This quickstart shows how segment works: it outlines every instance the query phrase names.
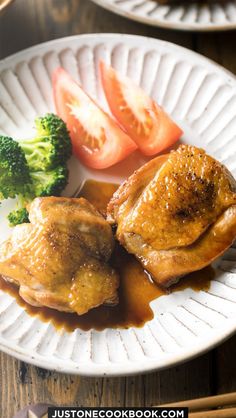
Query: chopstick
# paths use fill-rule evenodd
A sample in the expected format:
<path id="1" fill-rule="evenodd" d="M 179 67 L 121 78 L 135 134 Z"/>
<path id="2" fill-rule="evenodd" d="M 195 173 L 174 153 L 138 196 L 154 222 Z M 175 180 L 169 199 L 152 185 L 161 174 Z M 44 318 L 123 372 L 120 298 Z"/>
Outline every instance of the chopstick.
<path id="1" fill-rule="evenodd" d="M 230 406 L 236 406 L 236 392 L 232 392 L 234 393 L 229 393 L 225 394 L 202 398 L 187 400 L 179 402 L 166 404 L 159 406 L 170 407 L 188 407 L 190 412 L 199 411 L 204 410 L 221 407 Z M 225 417 L 236 417 L 236 408 L 231 408 L 231 410 L 234 410 L 234 415 L 226 415 Z M 209 415 L 199 415 L 199 418 L 207 418 Z M 194 414 L 194 418 L 198 418 L 198 416 Z M 223 417 L 225 416 L 220 414 L 219 417 Z M 214 411 L 213 411 L 215 413 L 219 411 Z M 217 417 L 219 415 L 215 415 Z"/>
<path id="2" fill-rule="evenodd" d="M 189 414 L 189 418 L 235 418 L 236 416 L 236 408 L 227 408 L 225 409 L 217 409 L 209 411 L 194 412 Z"/>

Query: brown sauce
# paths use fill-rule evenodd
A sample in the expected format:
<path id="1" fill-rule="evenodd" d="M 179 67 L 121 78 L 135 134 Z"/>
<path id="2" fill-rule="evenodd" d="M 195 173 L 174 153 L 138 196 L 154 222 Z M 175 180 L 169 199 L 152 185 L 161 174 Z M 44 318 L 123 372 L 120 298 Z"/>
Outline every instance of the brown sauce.
<path id="1" fill-rule="evenodd" d="M 84 197 L 85 198 L 91 203 L 105 216 L 106 214 L 106 210 L 108 203 L 115 192 L 119 186 L 119 185 L 111 183 L 100 182 L 93 180 L 87 180 L 84 184 L 80 192 L 80 197 Z"/>
<path id="2" fill-rule="evenodd" d="M 112 265 L 116 268 L 120 276 L 121 281 L 119 291 L 119 304 L 114 307 L 103 306 L 96 308 L 81 316 L 61 312 L 47 308 L 35 308 L 25 302 L 19 295 L 18 288 L 0 277 L 0 289 L 8 293 L 14 297 L 19 305 L 23 307 L 30 315 L 39 317 L 42 321 L 46 322 L 51 321 L 58 330 L 64 328 L 68 331 L 72 331 L 77 328 L 84 330 L 94 329 L 101 330 L 108 328 L 128 328 L 132 326 L 140 327 L 153 318 L 153 312 L 150 306 L 150 302 L 158 297 L 171 292 L 182 290 L 189 287 L 195 290 L 207 290 L 214 275 L 214 271 L 210 265 L 201 271 L 192 273 L 185 277 L 168 291 L 161 289 L 153 283 L 150 277 L 144 270 L 139 262 L 131 255 L 126 252 L 121 246 L 117 245 L 111 261 Z M 107 203 L 117 187 L 116 185 L 89 180 L 84 185 L 79 195 L 86 198 L 103 213 L 105 213 Z"/>

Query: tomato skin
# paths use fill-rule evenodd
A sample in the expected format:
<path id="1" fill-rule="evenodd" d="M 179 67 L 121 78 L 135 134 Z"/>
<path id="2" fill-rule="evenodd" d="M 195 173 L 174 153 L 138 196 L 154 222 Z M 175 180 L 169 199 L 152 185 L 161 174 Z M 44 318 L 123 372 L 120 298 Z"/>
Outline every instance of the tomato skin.
<path id="1" fill-rule="evenodd" d="M 63 68 L 57 68 L 54 72 L 52 77 L 54 101 L 57 113 L 64 121 L 69 129 L 75 155 L 85 164 L 90 167 L 96 169 L 105 169 L 115 164 L 124 159 L 138 147 L 115 121 L 96 104 L 71 77 Z"/>
<path id="2" fill-rule="evenodd" d="M 138 146 L 144 155 L 150 156 L 159 153 L 174 144 L 181 136 L 183 132 L 172 119 L 168 116 L 166 112 L 139 87 L 135 85 L 132 81 L 125 77 L 120 77 L 114 69 L 105 65 L 104 61 L 100 61 L 100 70 L 103 87 L 110 110 L 116 119 Z"/>

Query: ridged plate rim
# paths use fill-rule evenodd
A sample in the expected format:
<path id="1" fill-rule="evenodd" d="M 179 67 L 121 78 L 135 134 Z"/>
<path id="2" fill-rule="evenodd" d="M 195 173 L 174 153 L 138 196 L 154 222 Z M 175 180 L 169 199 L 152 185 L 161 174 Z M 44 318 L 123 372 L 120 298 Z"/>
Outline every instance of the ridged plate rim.
<path id="1" fill-rule="evenodd" d="M 184 31 L 205 32 L 224 31 L 228 31 L 236 29 L 236 22 L 231 22 L 219 24 L 215 23 L 209 24 L 202 24 L 197 22 L 187 23 L 186 22 L 171 20 L 167 21 L 156 18 L 152 18 L 146 15 L 140 15 L 124 10 L 120 7 L 111 3 L 110 0 L 91 0 L 96 4 L 111 12 L 131 20 L 146 24 L 152 26 L 157 27 L 174 30 Z M 221 3 L 219 0 L 219 4 Z"/>
<path id="2" fill-rule="evenodd" d="M 77 365 L 70 360 L 66 361 L 62 359 L 54 360 L 42 356 L 37 353 L 32 353 L 19 347 L 16 343 L 6 342 L 4 338 L 0 337 L 0 349 L 6 353 L 11 355 L 23 361 L 52 370 L 67 373 L 88 376 L 118 376 L 149 372 L 166 368 L 191 359 L 209 350 L 225 340 L 235 333 L 236 329 L 236 322 L 234 317 L 227 320 L 227 328 L 219 333 L 217 329 L 213 332 L 211 338 L 206 341 L 200 337 L 198 340 L 198 347 L 191 346 L 178 351 L 175 353 L 169 353 L 159 359 L 145 358 L 145 360 L 139 363 L 128 360 L 120 364 L 115 364 L 111 362 L 107 364 L 97 364 L 91 361 L 83 365 Z M 46 53 L 56 47 L 55 51 L 60 51 L 67 47 L 80 47 L 84 45 L 94 44 L 95 40 L 99 43 L 113 40 L 117 41 L 121 40 L 130 46 L 137 47 L 141 44 L 148 41 L 148 46 L 150 50 L 160 47 L 166 47 L 168 52 L 174 51 L 178 52 L 182 55 L 184 53 L 189 55 L 202 64 L 207 64 L 218 73 L 225 76 L 228 83 L 235 89 L 236 87 L 235 76 L 221 66 L 206 58 L 198 54 L 187 49 L 171 43 L 150 38 L 132 35 L 104 34 L 94 34 L 90 35 L 82 35 L 58 39 L 34 46 L 3 59 L 0 64 L 0 70 L 13 67 L 24 59 L 28 59 L 39 53 Z"/>

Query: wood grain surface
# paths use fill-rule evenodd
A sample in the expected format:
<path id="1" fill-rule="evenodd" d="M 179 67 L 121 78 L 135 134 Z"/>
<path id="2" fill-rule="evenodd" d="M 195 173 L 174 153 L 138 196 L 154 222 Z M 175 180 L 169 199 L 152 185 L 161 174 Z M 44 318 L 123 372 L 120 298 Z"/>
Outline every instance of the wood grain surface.
<path id="1" fill-rule="evenodd" d="M 236 362 L 235 358 L 236 336 L 218 348 L 188 363 L 163 371 L 134 377 L 120 378 L 88 378 L 72 376 L 49 372 L 23 363 L 5 354 L 0 354 L 1 369 L 0 382 L 0 418 L 12 418 L 15 412 L 30 403 L 43 402 L 61 405 L 96 406 L 149 406 L 167 402 L 236 390 Z M 169 31 L 143 25 L 112 14 L 96 6 L 89 0 L 16 0 L 13 4 L 0 19 L 0 58 L 35 44 L 60 37 L 81 33 L 114 32 L 146 35 L 176 43 L 201 53 L 236 73 L 236 57 L 235 52 L 236 32 L 196 34 L 188 32 Z"/>

